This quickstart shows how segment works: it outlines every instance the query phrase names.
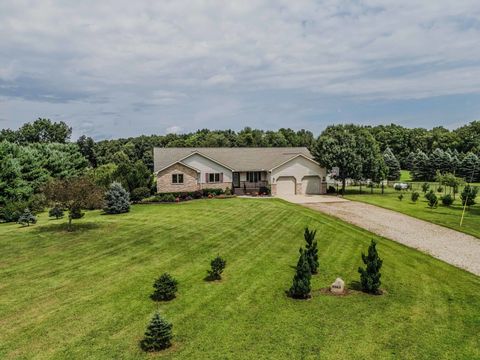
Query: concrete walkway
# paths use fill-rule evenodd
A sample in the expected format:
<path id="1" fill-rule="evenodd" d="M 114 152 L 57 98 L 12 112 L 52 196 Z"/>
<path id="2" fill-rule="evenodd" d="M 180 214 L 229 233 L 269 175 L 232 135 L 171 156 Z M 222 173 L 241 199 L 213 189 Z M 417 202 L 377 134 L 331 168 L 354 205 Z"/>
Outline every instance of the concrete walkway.
<path id="1" fill-rule="evenodd" d="M 407 215 L 368 204 L 343 199 L 332 196 L 317 196 L 311 197 L 299 195 L 294 197 L 281 197 L 284 199 L 336 217 L 379 235 L 427 253 L 441 260 L 480 276 L 480 239 L 445 227 L 411 217 Z"/>

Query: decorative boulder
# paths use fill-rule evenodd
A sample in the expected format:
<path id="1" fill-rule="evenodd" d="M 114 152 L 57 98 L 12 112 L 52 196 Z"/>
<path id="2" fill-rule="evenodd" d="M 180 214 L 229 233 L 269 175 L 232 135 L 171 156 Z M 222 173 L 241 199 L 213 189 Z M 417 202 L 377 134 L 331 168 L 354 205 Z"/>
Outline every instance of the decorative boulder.
<path id="1" fill-rule="evenodd" d="M 344 281 L 340 278 L 337 278 L 334 283 L 330 286 L 330 291 L 334 294 L 344 294 L 345 292 L 345 285 Z"/>

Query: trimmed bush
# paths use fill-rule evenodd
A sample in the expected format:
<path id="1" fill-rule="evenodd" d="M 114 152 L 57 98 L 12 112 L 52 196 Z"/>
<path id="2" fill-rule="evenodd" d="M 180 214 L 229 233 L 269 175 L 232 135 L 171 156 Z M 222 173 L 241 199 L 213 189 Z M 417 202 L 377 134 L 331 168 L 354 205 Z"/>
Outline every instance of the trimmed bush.
<path id="1" fill-rule="evenodd" d="M 426 192 L 428 191 L 430 186 L 429 183 L 426 182 L 422 184 L 422 190 L 424 193 L 428 193 Z"/>
<path id="2" fill-rule="evenodd" d="M 80 207 L 75 206 L 71 208 L 69 212 L 69 219 L 79 219 L 83 217 L 84 215 L 84 213 L 82 212 Z"/>
<path id="3" fill-rule="evenodd" d="M 433 190 L 429 190 L 431 191 L 427 193 L 425 197 L 426 197 L 428 201 L 428 205 L 431 209 L 432 208 L 436 207 L 438 203 L 438 199 Z"/>
<path id="4" fill-rule="evenodd" d="M 441 186 L 440 185 L 437 189 L 438 194 L 439 193 L 443 192 L 444 188 Z"/>
<path id="5" fill-rule="evenodd" d="M 130 199 L 134 202 L 138 202 L 150 196 L 150 190 L 146 187 L 140 187 L 133 190 L 132 191 L 130 195 Z"/>
<path id="6" fill-rule="evenodd" d="M 210 280 L 221 280 L 221 275 L 226 266 L 226 262 L 222 257 L 218 256 L 212 260 L 210 266 L 211 264 L 211 269 L 206 271 L 208 274 L 207 279 Z"/>
<path id="7" fill-rule="evenodd" d="M 33 215 L 29 209 L 30 208 L 25 208 L 23 213 L 20 216 L 18 220 L 18 223 L 25 226 L 25 225 L 28 226 L 31 224 L 35 224 L 37 221 L 36 217 Z"/>
<path id="8" fill-rule="evenodd" d="M 401 201 L 402 201 L 404 196 L 402 193 L 398 195 L 398 199 Z"/>
<path id="9" fill-rule="evenodd" d="M 310 231 L 307 226 L 304 232 L 304 238 L 306 242 L 306 252 L 307 260 L 310 266 L 311 274 L 317 274 L 319 265 L 318 258 L 318 251 L 317 242 L 315 239 L 316 234 L 316 230 Z"/>
<path id="10" fill-rule="evenodd" d="M 445 195 L 441 198 L 441 200 L 443 205 L 448 206 L 452 205 L 453 201 L 453 197 L 449 194 Z"/>
<path id="11" fill-rule="evenodd" d="M 169 323 L 165 320 L 161 318 L 159 313 L 155 313 L 149 324 L 145 333 L 144 338 L 140 343 L 142 349 L 147 352 L 154 352 L 158 351 L 163 350 L 171 346 L 172 334 L 172 329 L 173 325 Z"/>
<path id="12" fill-rule="evenodd" d="M 62 208 L 58 205 L 58 204 L 54 206 L 54 207 L 49 210 L 49 217 L 55 217 L 57 220 L 63 217 L 64 216 L 64 212 Z"/>
<path id="13" fill-rule="evenodd" d="M 411 201 L 415 203 L 418 199 L 420 195 L 419 193 L 415 191 L 416 192 L 412 192 L 411 195 Z"/>
<path id="14" fill-rule="evenodd" d="M 374 294 L 378 294 L 381 283 L 380 279 L 381 277 L 380 269 L 382 266 L 383 261 L 379 257 L 376 248 L 376 243 L 373 239 L 368 249 L 368 254 L 366 255 L 362 252 L 362 260 L 366 267 L 365 269 L 359 267 L 358 271 L 360 274 L 360 280 L 363 291 Z"/>
<path id="15" fill-rule="evenodd" d="M 310 293 L 311 289 L 310 285 L 311 275 L 311 270 L 308 261 L 306 252 L 301 248 L 299 249 L 300 255 L 296 268 L 296 272 L 293 279 L 291 288 L 289 289 L 288 294 L 290 297 L 298 299 L 306 299 L 310 297 Z"/>
<path id="16" fill-rule="evenodd" d="M 109 187 L 109 188 L 105 194 L 105 205 L 104 209 L 105 213 L 110 214 L 117 214 L 129 212 L 130 209 L 129 196 L 128 192 L 125 190 L 121 184 L 117 182 L 113 182 Z"/>
<path id="17" fill-rule="evenodd" d="M 167 273 L 164 273 L 157 279 L 153 285 L 154 289 L 154 293 L 151 296 L 152 299 L 156 301 L 168 301 L 174 299 L 176 295 L 177 287 L 178 283 L 172 276 Z"/>
<path id="18" fill-rule="evenodd" d="M 476 197 L 478 192 L 478 188 L 470 185 L 466 185 L 463 190 L 460 196 L 461 196 L 462 204 L 464 206 L 471 206 L 475 205 L 476 201 L 475 200 Z"/>

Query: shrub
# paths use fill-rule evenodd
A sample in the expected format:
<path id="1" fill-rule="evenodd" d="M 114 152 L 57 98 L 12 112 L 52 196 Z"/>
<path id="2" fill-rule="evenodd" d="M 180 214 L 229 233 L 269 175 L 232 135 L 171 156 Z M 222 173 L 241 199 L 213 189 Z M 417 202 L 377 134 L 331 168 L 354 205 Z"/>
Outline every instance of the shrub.
<path id="1" fill-rule="evenodd" d="M 330 185 L 329 185 L 327 189 L 327 193 L 330 194 L 336 193 L 336 188 L 334 186 Z"/>
<path id="2" fill-rule="evenodd" d="M 28 207 L 28 203 L 23 201 L 19 201 L 17 202 L 8 202 L 2 207 L 0 207 L 0 219 L 4 222 L 17 222 L 26 207 Z"/>
<path id="3" fill-rule="evenodd" d="M 172 277 L 168 273 L 164 273 L 157 279 L 153 285 L 154 289 L 154 292 L 151 296 L 152 299 L 156 301 L 166 301 L 174 299 L 177 289 L 178 282 Z"/>
<path id="4" fill-rule="evenodd" d="M 304 238 L 306 242 L 306 250 L 307 260 L 312 274 L 317 274 L 319 265 L 318 258 L 318 251 L 317 242 L 315 239 L 316 234 L 316 230 L 311 231 L 306 227 L 304 233 Z"/>
<path id="5" fill-rule="evenodd" d="M 429 196 L 426 196 L 428 201 L 428 206 L 431 208 L 437 207 L 436 206 L 438 202 L 438 199 L 433 190 L 429 190 L 431 191 L 427 194 Z"/>
<path id="6" fill-rule="evenodd" d="M 437 189 L 438 194 L 439 193 L 443 192 L 444 188 L 441 186 L 440 185 Z"/>
<path id="7" fill-rule="evenodd" d="M 147 352 L 153 352 L 162 350 L 167 348 L 171 346 L 172 333 L 172 329 L 173 325 L 169 323 L 165 320 L 160 317 L 159 313 L 155 313 L 148 326 L 143 339 L 140 344 L 142 349 Z"/>
<path id="8" fill-rule="evenodd" d="M 25 225 L 29 226 L 31 224 L 35 224 L 37 221 L 36 217 L 33 215 L 29 209 L 30 208 L 25 208 L 23 213 L 20 216 L 18 220 L 18 223 L 22 224 L 20 225 Z"/>
<path id="9" fill-rule="evenodd" d="M 225 190 L 225 195 L 232 195 L 232 192 L 230 188 L 228 186 Z"/>
<path id="10" fill-rule="evenodd" d="M 74 206 L 76 207 L 72 207 L 69 212 L 69 219 L 79 219 L 83 217 L 84 215 L 84 213 L 82 212 L 80 207 Z"/>
<path id="11" fill-rule="evenodd" d="M 259 189 L 259 194 L 262 195 L 271 195 L 271 190 L 269 186 L 261 186 Z"/>
<path id="12" fill-rule="evenodd" d="M 44 194 L 36 194 L 32 195 L 28 201 L 28 208 L 34 213 L 38 213 L 44 211 L 46 206 L 47 206 L 47 200 Z"/>
<path id="13" fill-rule="evenodd" d="M 133 190 L 132 191 L 130 195 L 130 199 L 134 202 L 138 202 L 146 198 L 150 195 L 150 190 L 146 187 L 140 187 Z"/>
<path id="14" fill-rule="evenodd" d="M 64 216 L 64 212 L 62 208 L 57 204 L 52 208 L 50 209 L 49 213 L 49 217 L 54 217 L 57 219 L 61 218 Z"/>
<path id="15" fill-rule="evenodd" d="M 453 197 L 449 194 L 445 195 L 441 198 L 441 200 L 443 205 L 448 206 L 452 205 L 453 201 Z"/>
<path id="16" fill-rule="evenodd" d="M 124 189 L 120 183 L 114 181 L 109 187 L 109 188 L 105 194 L 105 205 L 104 209 L 105 213 L 110 214 L 117 214 L 129 212 L 130 208 L 129 200 L 129 196 L 128 192 Z"/>
<path id="17" fill-rule="evenodd" d="M 173 194 L 169 193 L 165 193 L 158 196 L 158 201 L 163 202 L 175 202 L 176 198 Z"/>
<path id="18" fill-rule="evenodd" d="M 419 193 L 415 191 L 416 192 L 412 192 L 411 195 L 411 201 L 415 203 L 418 199 L 420 195 Z"/>
<path id="19" fill-rule="evenodd" d="M 422 191 L 425 193 L 428 191 L 430 186 L 429 183 L 426 182 L 422 184 Z"/>
<path id="20" fill-rule="evenodd" d="M 470 185 L 466 185 L 461 193 L 461 198 L 463 207 L 464 206 L 472 206 L 476 204 L 475 199 L 477 195 L 478 191 L 478 188 Z"/>
<path id="21" fill-rule="evenodd" d="M 381 276 L 380 269 L 382 266 L 383 261 L 379 257 L 376 248 L 376 243 L 373 239 L 368 249 L 368 254 L 366 255 L 362 252 L 362 260 L 366 267 L 365 269 L 359 267 L 358 271 L 360 274 L 360 280 L 363 291 L 369 293 L 376 294 L 379 292 L 379 288 L 381 284 L 380 280 Z"/>
<path id="22" fill-rule="evenodd" d="M 301 248 L 299 249 L 300 255 L 296 268 L 296 272 L 293 279 L 291 288 L 289 289 L 288 294 L 290 297 L 298 299 L 306 299 L 310 297 L 310 293 L 311 289 L 310 285 L 311 275 L 311 270 L 307 259 L 307 255 L 305 251 Z"/>
<path id="23" fill-rule="evenodd" d="M 222 257 L 218 256 L 212 260 L 211 263 L 211 270 L 206 271 L 208 274 L 207 279 L 210 280 L 221 280 L 221 275 L 226 266 L 226 262 Z"/>
<path id="24" fill-rule="evenodd" d="M 221 194 L 224 194 L 224 190 L 220 188 L 207 188 L 202 190 L 203 194 L 204 197 L 215 196 L 217 196 Z"/>
<path id="25" fill-rule="evenodd" d="M 398 199 L 401 201 L 402 201 L 404 196 L 402 193 L 398 195 Z"/>

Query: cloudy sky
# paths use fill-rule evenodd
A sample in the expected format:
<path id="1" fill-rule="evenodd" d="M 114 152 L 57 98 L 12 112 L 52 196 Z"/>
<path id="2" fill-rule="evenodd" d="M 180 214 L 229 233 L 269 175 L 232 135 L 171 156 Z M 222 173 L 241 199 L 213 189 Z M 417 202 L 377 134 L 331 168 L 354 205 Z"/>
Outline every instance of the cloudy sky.
<path id="1" fill-rule="evenodd" d="M 143 134 L 192 131 L 201 128 L 222 129 L 249 126 L 267 129 L 285 127 L 310 129 L 318 134 L 327 124 L 348 122 L 374 124 L 395 122 L 407 126 L 431 127 L 437 125 L 453 128 L 480 118 L 480 0 L 310 1 L 295 0 L 169 1 L 119 0 L 45 1 L 1 0 L 0 5 L 0 128 L 15 128 L 40 116 L 68 122 L 74 129 L 74 137 L 86 134 L 98 139 Z"/>

